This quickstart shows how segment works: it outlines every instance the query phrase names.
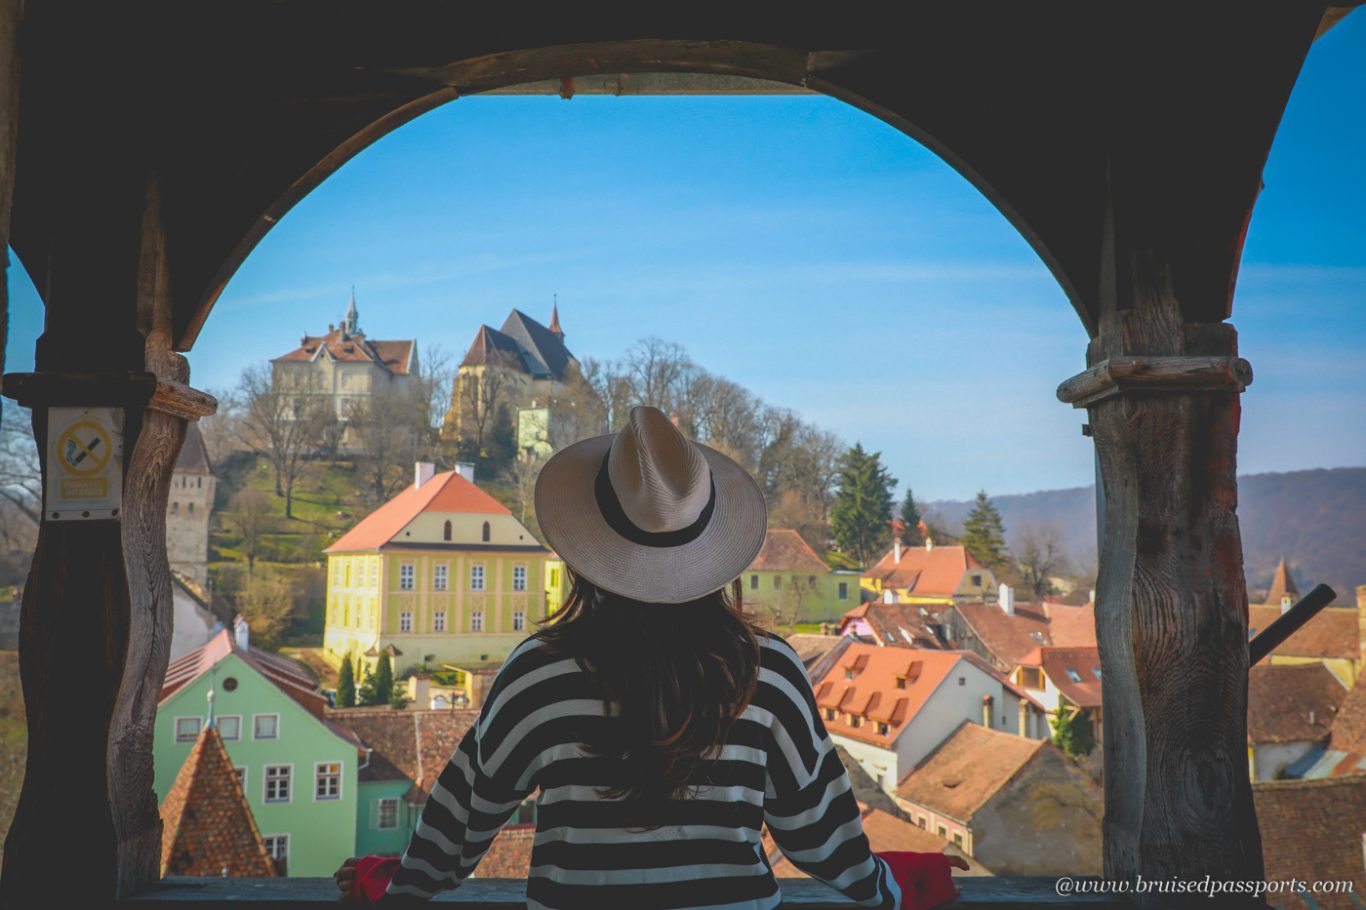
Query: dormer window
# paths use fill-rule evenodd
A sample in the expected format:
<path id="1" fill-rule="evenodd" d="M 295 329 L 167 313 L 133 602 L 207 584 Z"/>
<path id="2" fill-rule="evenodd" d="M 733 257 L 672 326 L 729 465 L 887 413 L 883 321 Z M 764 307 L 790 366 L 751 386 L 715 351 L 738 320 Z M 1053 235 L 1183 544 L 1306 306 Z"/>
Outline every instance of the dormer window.
<path id="1" fill-rule="evenodd" d="M 889 723 L 883 722 L 879 722 L 877 726 L 878 734 L 885 736 L 889 734 L 890 728 Z"/>
<path id="2" fill-rule="evenodd" d="M 844 678 L 847 680 L 853 680 L 855 676 L 854 670 L 850 668 L 846 668 L 844 672 Z"/>
<path id="3" fill-rule="evenodd" d="M 849 726 L 853 728 L 859 728 L 861 725 L 861 717 L 850 713 L 849 718 Z"/>
<path id="4" fill-rule="evenodd" d="M 1069 668 L 1065 671 L 1068 677 L 1073 683 L 1080 683 L 1082 680 L 1080 674 L 1075 669 Z"/>
<path id="5" fill-rule="evenodd" d="M 903 689 L 907 688 L 907 678 L 904 676 L 896 676 L 894 684 L 895 688 L 899 689 Z"/>

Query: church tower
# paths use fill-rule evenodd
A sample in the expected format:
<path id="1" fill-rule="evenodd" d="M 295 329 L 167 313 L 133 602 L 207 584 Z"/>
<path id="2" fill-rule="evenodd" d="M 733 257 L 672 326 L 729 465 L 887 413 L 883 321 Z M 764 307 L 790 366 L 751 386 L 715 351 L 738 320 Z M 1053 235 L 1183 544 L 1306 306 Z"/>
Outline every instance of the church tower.
<path id="1" fill-rule="evenodd" d="M 358 324 L 358 313 L 354 290 L 353 286 L 351 294 L 349 305 L 341 325 L 343 336 L 354 336 L 362 334 L 359 329 Z"/>

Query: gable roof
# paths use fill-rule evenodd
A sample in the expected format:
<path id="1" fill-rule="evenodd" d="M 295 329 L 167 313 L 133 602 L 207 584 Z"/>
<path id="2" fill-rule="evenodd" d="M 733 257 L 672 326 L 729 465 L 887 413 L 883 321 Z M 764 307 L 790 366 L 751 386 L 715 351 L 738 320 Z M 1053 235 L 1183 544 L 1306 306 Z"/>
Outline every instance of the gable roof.
<path id="1" fill-rule="evenodd" d="M 349 363 L 370 363 L 395 376 L 409 375 L 416 345 L 414 340 L 368 340 L 363 333 L 348 334 L 341 328 L 334 328 L 325 335 L 313 336 L 305 335 L 296 349 L 276 358 L 271 362 L 313 362 L 325 356 L 336 362 Z"/>
<path id="2" fill-rule="evenodd" d="M 161 875 L 218 877 L 223 876 L 275 877 L 276 871 L 216 727 L 207 725 L 201 732 L 163 801 L 160 812 L 164 827 L 161 845 Z"/>
<path id="3" fill-rule="evenodd" d="M 1293 878 L 1305 881 L 1353 881 L 1358 894 L 1366 890 L 1366 877 L 1363 872 L 1361 819 L 1366 819 L 1366 775 L 1307 781 L 1296 780 L 1253 782 L 1253 798 L 1260 824 L 1266 881 L 1285 881 Z M 1354 902 L 1355 894 L 1313 894 L 1314 902 L 1325 910 L 1357 910 L 1360 905 Z"/>
<path id="4" fill-rule="evenodd" d="M 536 827 L 530 824 L 522 825 L 507 825 L 499 831 L 481 860 L 475 873 L 479 878 L 525 880 L 529 875 L 531 855 Z"/>
<path id="5" fill-rule="evenodd" d="M 795 530 L 782 528 L 766 530 L 764 543 L 747 571 L 777 571 L 797 573 L 824 574 L 829 573 L 830 568 Z"/>
<path id="6" fill-rule="evenodd" d="M 433 710 L 397 710 L 386 708 L 370 709 L 330 709 L 329 719 L 352 732 L 371 751 L 369 761 L 359 772 L 359 780 L 366 781 L 406 779 L 414 783 L 406 797 L 413 803 L 425 802 L 433 784 L 462 739 L 478 718 L 479 709 Z"/>
<path id="7" fill-rule="evenodd" d="M 359 742 L 354 735 L 330 722 L 326 716 L 327 700 L 318 689 L 316 681 L 307 667 L 285 658 L 254 648 L 239 648 L 232 630 L 222 629 L 205 644 L 170 663 L 159 697 L 159 705 L 163 705 L 177 692 L 206 673 L 231 654 L 238 657 L 340 738 L 359 748 Z"/>
<path id="8" fill-rule="evenodd" d="M 1021 663 L 1027 665 L 1037 656 L 1038 664 L 1063 696 L 1080 708 L 1099 708 L 1102 703 L 1102 684 L 1098 648 L 1077 648 L 1043 647 L 1038 649 Z M 1080 679 L 1075 681 L 1070 673 L 1075 672 Z"/>
<path id="9" fill-rule="evenodd" d="M 947 840 L 893 814 L 879 809 L 860 804 L 863 829 L 873 852 L 904 851 L 934 853 L 944 852 L 963 857 L 969 864 L 968 871 L 956 871 L 955 876 L 988 876 L 993 874 L 975 860 L 968 857 Z M 763 849 L 776 878 L 801 878 L 807 876 L 782 853 L 766 826 L 761 839 Z"/>
<path id="10" fill-rule="evenodd" d="M 942 643 L 927 623 L 938 621 L 938 614 L 918 604 L 894 603 L 871 601 L 846 612 L 841 622 L 841 631 L 846 630 L 854 619 L 861 619 L 866 622 L 878 645 L 918 648 L 942 649 Z"/>
<path id="11" fill-rule="evenodd" d="M 1321 741 L 1328 737 L 1347 691 L 1332 673 L 1320 662 L 1292 665 L 1265 665 L 1252 667 L 1249 674 L 1248 711 L 1248 737 L 1250 743 L 1284 743 L 1302 741 Z"/>
<path id="12" fill-rule="evenodd" d="M 566 376 L 569 365 L 577 362 L 565 345 L 562 333 L 558 334 L 519 310 L 513 308 L 500 330 L 515 341 L 521 347 L 530 372 L 545 374 L 557 380 L 563 380 Z"/>
<path id="13" fill-rule="evenodd" d="M 1094 603 L 1078 607 L 1052 603 L 1032 604 L 1016 604 L 1014 615 L 1008 614 L 997 604 L 971 602 L 954 604 L 953 608 L 999 667 L 1010 668 L 1020 665 L 1031 652 L 1040 647 L 1096 647 Z"/>
<path id="14" fill-rule="evenodd" d="M 197 421 L 190 421 L 187 426 L 186 436 L 172 472 L 196 475 L 212 475 L 213 472 L 205 443 Z"/>
<path id="15" fill-rule="evenodd" d="M 1055 748 L 1045 740 L 1035 740 L 989 729 L 965 720 L 955 731 L 915 768 L 908 773 L 896 787 L 897 796 L 965 824 L 1043 750 Z"/>
<path id="16" fill-rule="evenodd" d="M 866 573 L 866 577 L 880 580 L 885 587 L 908 589 L 912 596 L 951 597 L 960 587 L 964 573 L 970 570 L 984 570 L 983 566 L 962 546 L 902 546 L 901 559 L 897 562 L 895 547 L 889 551 Z"/>
<path id="17" fill-rule="evenodd" d="M 516 341 L 509 336 L 486 325 L 481 325 L 471 345 L 462 361 L 460 366 L 502 366 L 527 372 L 533 372 L 526 363 L 521 350 Z"/>
<path id="18" fill-rule="evenodd" d="M 1265 603 L 1279 607 L 1283 597 L 1288 596 L 1293 600 L 1298 600 L 1299 591 L 1289 572 L 1286 561 L 1283 557 L 1279 562 L 1273 574 L 1272 582 L 1266 598 Z"/>
<path id="19" fill-rule="evenodd" d="M 338 540 L 323 551 L 328 553 L 378 549 L 389 543 L 420 514 L 427 512 L 496 515 L 511 515 L 510 510 L 455 471 L 439 473 L 419 486 L 411 485 L 365 517 Z"/>
<path id="20" fill-rule="evenodd" d="M 810 670 L 814 665 L 818 661 L 842 641 L 842 637 L 837 635 L 807 634 L 803 633 L 787 636 L 785 640 L 793 649 L 806 668 Z"/>
<path id="21" fill-rule="evenodd" d="M 1358 609 L 1330 606 L 1320 612 L 1271 652 L 1276 655 L 1325 659 L 1361 660 L 1359 616 Z M 1266 628 L 1282 614 L 1279 604 L 1271 605 L 1250 605 L 1249 610 L 1249 638 Z"/>
<path id="22" fill-rule="evenodd" d="M 887 648 L 851 642 L 840 658 L 814 686 L 818 707 L 865 717 L 869 722 L 857 727 L 840 726 L 837 735 L 869 742 L 888 748 L 963 657 L 963 653 L 909 648 Z M 878 734 L 876 723 L 887 723 L 889 727 L 887 734 Z M 905 679 L 905 688 L 896 688 L 897 677 Z M 854 679 L 846 679 L 846 671 L 853 671 Z"/>
<path id="23" fill-rule="evenodd" d="M 1338 708 L 1331 730 L 1331 743 L 1334 748 L 1358 752 L 1366 752 L 1366 673 L 1361 673 L 1357 678 L 1354 686 L 1344 697 Z"/>

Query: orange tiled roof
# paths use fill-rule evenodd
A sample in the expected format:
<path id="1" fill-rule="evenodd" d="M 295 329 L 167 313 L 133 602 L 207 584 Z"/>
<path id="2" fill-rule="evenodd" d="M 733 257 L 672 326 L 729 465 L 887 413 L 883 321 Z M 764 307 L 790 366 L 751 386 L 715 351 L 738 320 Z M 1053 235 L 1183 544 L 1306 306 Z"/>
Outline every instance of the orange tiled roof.
<path id="1" fill-rule="evenodd" d="M 1351 691 L 1347 693 L 1340 705 L 1332 726 L 1331 745 L 1336 749 L 1366 753 L 1366 672 L 1357 677 L 1355 685 Z"/>
<path id="2" fill-rule="evenodd" d="M 1248 711 L 1248 740 L 1253 744 L 1325 740 L 1328 736 L 1348 691 L 1321 662 L 1293 665 L 1265 665 L 1252 667 L 1249 676 Z"/>
<path id="3" fill-rule="evenodd" d="M 536 825 L 508 825 L 497 834 L 475 871 L 476 877 L 524 880 L 528 877 Z"/>
<path id="4" fill-rule="evenodd" d="M 907 774 L 896 788 L 896 796 L 966 824 L 972 816 L 1017 775 L 1041 750 L 1054 748 L 1045 740 L 1035 740 L 985 728 L 977 724 L 966 721 L 917 767 Z"/>
<path id="5" fill-rule="evenodd" d="M 797 654 L 799 658 L 808 669 L 819 659 L 840 643 L 842 637 L 838 635 L 795 634 L 786 637 L 786 641 Z"/>
<path id="6" fill-rule="evenodd" d="M 1324 910 L 1358 910 L 1357 895 L 1366 891 L 1366 878 L 1363 874 L 1361 819 L 1366 819 L 1366 775 L 1323 779 L 1258 782 L 1253 783 L 1254 804 L 1261 823 L 1261 835 L 1266 881 L 1285 881 L 1293 878 L 1305 881 L 1353 881 L 1357 894 L 1313 894 L 1314 902 Z"/>
<path id="7" fill-rule="evenodd" d="M 800 573 L 826 573 L 830 571 L 827 565 L 794 529 L 768 529 L 762 548 L 750 566 L 748 571 L 778 571 Z"/>
<path id="8" fill-rule="evenodd" d="M 1080 708 L 1094 708 L 1102 706 L 1102 681 L 1100 675 L 1100 660 L 1097 648 L 1074 648 L 1045 647 L 1036 649 L 1043 671 L 1066 698 Z M 1069 671 L 1075 672 L 1081 681 L 1072 679 Z"/>
<path id="9" fill-rule="evenodd" d="M 879 645 L 938 649 L 942 647 L 940 640 L 929 627 L 927 623 L 940 621 L 938 612 L 916 604 L 869 602 L 847 612 L 840 628 L 845 628 L 851 619 L 861 618 L 867 623 Z"/>
<path id="10" fill-rule="evenodd" d="M 462 739 L 478 718 L 479 709 L 433 710 L 399 710 L 381 709 L 345 709 L 328 711 L 329 719 L 350 731 L 372 750 L 369 764 L 359 772 L 361 781 L 408 779 L 414 784 L 408 795 L 409 801 L 417 803 L 425 801 L 431 787 Z"/>
<path id="11" fill-rule="evenodd" d="M 1283 597 L 1288 595 L 1292 600 L 1298 600 L 1299 591 L 1290 574 L 1286 562 L 1283 557 L 1279 562 L 1273 574 L 1272 582 L 1264 603 L 1279 608 Z"/>
<path id="12" fill-rule="evenodd" d="M 960 588 L 964 573 L 971 569 L 983 569 L 982 565 L 962 546 L 936 546 L 931 549 L 921 546 L 903 546 L 900 562 L 895 559 L 895 548 L 888 553 L 866 573 L 867 577 L 881 580 L 885 587 L 909 589 L 912 595 L 932 597 L 950 597 Z"/>
<path id="13" fill-rule="evenodd" d="M 815 686 L 816 701 L 821 709 L 834 709 L 842 713 L 866 714 L 869 720 L 856 728 L 841 724 L 838 728 L 839 735 L 888 747 L 962 658 L 964 653 L 910 648 L 888 648 L 856 643 L 849 646 L 837 662 Z M 887 734 L 878 734 L 877 722 L 889 723 Z M 905 678 L 905 688 L 896 688 L 897 677 Z M 845 679 L 847 670 L 855 673 L 853 680 Z"/>
<path id="14" fill-rule="evenodd" d="M 863 828 L 873 852 L 900 851 L 923 852 L 947 852 L 960 856 L 964 855 L 948 841 L 914 824 L 879 809 L 863 807 Z M 801 878 L 807 876 L 781 853 L 766 826 L 762 836 L 762 847 L 771 864 L 775 878 Z M 984 876 L 993 874 L 971 858 L 964 857 L 970 865 L 967 872 L 955 872 L 955 875 Z"/>
<path id="15" fill-rule="evenodd" d="M 415 340 L 369 340 L 362 334 L 348 335 L 339 327 L 322 336 L 304 336 L 296 349 L 277 358 L 272 362 L 311 362 L 325 355 L 338 362 L 369 362 L 384 369 L 392 375 L 407 375 L 410 371 Z"/>
<path id="16" fill-rule="evenodd" d="M 368 515 L 324 552 L 342 552 L 378 549 L 388 543 L 421 513 L 429 512 L 509 515 L 510 510 L 455 471 L 436 474 L 420 486 L 411 485 Z"/>
<path id="17" fill-rule="evenodd" d="M 208 726 L 203 729 L 176 777 L 160 809 L 164 830 L 162 838 L 161 869 L 163 875 L 215 877 L 228 876 L 265 877 L 276 876 L 276 871 L 216 727 Z"/>
<path id="18" fill-rule="evenodd" d="M 977 602 L 956 604 L 954 609 L 1000 667 L 1015 667 L 1032 649 L 1053 643 L 1049 637 L 1049 618 L 1042 604 L 1016 604 L 1014 616 L 1006 614 L 999 604 Z"/>
<path id="19" fill-rule="evenodd" d="M 1272 652 L 1277 655 L 1326 659 L 1361 660 L 1359 617 L 1358 609 L 1331 606 L 1324 609 Z M 1250 637 L 1265 629 L 1281 615 L 1280 605 L 1253 605 L 1249 607 L 1249 633 Z"/>

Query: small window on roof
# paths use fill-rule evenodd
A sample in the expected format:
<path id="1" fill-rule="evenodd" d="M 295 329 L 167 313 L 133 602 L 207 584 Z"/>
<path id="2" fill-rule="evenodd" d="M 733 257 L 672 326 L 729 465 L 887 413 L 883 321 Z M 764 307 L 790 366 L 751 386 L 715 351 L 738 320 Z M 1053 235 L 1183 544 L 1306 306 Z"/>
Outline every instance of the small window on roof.
<path id="1" fill-rule="evenodd" d="M 897 676 L 895 678 L 894 687 L 898 689 L 905 689 L 907 680 L 905 676 Z"/>
<path id="2" fill-rule="evenodd" d="M 1069 668 L 1066 671 L 1069 679 L 1073 682 L 1079 683 L 1082 681 L 1079 673 L 1075 669 Z"/>
<path id="3" fill-rule="evenodd" d="M 1092 671 L 1094 675 L 1097 679 L 1101 679 L 1101 668 L 1097 667 L 1093 667 Z"/>
<path id="4" fill-rule="evenodd" d="M 886 639 L 889 643 L 891 642 L 895 642 L 895 637 L 894 633 L 890 631 L 886 631 L 884 634 Z"/>
<path id="5" fill-rule="evenodd" d="M 888 734 L 890 729 L 890 725 L 885 722 L 878 722 L 878 734 L 884 736 Z"/>

